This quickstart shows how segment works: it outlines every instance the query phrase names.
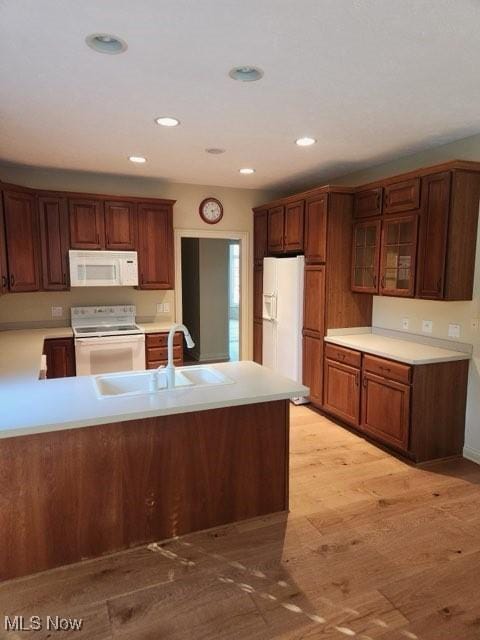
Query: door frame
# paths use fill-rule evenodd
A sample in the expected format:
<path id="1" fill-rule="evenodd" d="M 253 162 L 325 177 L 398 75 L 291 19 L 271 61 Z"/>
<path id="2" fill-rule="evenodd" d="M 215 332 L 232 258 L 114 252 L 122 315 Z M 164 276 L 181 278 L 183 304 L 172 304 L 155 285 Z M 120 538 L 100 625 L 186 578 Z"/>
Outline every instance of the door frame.
<path id="1" fill-rule="evenodd" d="M 246 360 L 250 359 L 249 309 L 250 305 L 250 275 L 249 271 L 250 259 L 249 232 L 245 231 L 186 229 L 174 229 L 175 263 L 175 320 L 181 323 L 183 315 L 182 300 L 182 280 L 181 247 L 182 238 L 199 238 L 233 240 L 240 243 L 240 333 L 239 337 L 240 343 L 239 355 L 241 360 Z"/>

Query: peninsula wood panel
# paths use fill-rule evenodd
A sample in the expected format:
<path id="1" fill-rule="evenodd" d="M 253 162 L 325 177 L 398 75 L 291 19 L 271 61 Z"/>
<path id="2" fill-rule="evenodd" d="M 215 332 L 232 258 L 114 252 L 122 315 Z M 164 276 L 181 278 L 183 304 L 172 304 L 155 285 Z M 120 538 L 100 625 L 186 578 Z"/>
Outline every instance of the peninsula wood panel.
<path id="1" fill-rule="evenodd" d="M 69 229 L 68 206 L 66 198 L 54 195 L 37 197 L 40 228 L 42 264 L 42 274 L 43 290 L 67 290 L 69 286 L 69 272 L 68 253 L 70 244 L 69 235 Z"/>
<path id="2" fill-rule="evenodd" d="M 0 529 L 3 535 L 0 550 L 0 579 L 13 578 L 122 549 L 215 526 L 288 509 L 288 401 L 277 401 L 75 429 L 0 440 Z"/>

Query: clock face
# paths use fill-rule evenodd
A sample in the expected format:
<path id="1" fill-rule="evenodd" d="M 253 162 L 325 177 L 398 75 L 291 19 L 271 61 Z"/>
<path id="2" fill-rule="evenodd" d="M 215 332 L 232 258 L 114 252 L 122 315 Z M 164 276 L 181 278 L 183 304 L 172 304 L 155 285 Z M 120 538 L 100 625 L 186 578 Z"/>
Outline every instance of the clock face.
<path id="1" fill-rule="evenodd" d="M 223 214 L 223 207 L 220 201 L 214 198 L 207 198 L 203 200 L 200 206 L 200 215 L 204 221 L 210 224 L 214 224 L 218 222 L 222 218 Z"/>

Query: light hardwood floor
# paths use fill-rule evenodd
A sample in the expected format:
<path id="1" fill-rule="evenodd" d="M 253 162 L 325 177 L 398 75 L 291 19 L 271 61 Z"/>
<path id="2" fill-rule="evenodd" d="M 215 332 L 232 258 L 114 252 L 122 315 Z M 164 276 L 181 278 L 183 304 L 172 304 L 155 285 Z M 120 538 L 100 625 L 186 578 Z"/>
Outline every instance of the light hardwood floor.
<path id="1" fill-rule="evenodd" d="M 67 637 L 45 630 L 29 634 L 3 631 L 3 615 L 61 615 L 84 618 L 82 631 L 67 635 L 78 639 L 153 640 L 267 640 L 334 639 L 354 637 L 364 640 L 480 640 L 480 467 L 462 459 L 414 469 L 303 406 L 291 411 L 291 452 L 290 513 L 271 516 L 109 556 L 0 585 L 0 638 L 12 640 L 27 637 L 36 639 Z"/>

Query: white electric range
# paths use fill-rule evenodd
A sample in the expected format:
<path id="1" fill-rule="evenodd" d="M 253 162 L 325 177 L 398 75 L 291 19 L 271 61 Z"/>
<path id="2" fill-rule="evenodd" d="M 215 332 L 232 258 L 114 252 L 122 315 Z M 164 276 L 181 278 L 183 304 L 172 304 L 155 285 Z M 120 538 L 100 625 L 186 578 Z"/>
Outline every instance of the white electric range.
<path id="1" fill-rule="evenodd" d="M 71 323 L 74 335 L 77 375 L 90 375 L 121 371 L 141 370 L 145 369 L 145 337 L 144 332 L 135 322 L 136 309 L 134 305 L 116 305 L 112 306 L 71 307 Z"/>

